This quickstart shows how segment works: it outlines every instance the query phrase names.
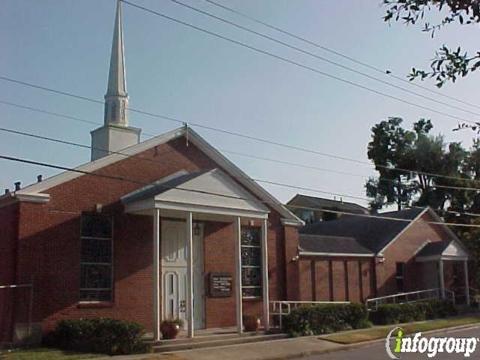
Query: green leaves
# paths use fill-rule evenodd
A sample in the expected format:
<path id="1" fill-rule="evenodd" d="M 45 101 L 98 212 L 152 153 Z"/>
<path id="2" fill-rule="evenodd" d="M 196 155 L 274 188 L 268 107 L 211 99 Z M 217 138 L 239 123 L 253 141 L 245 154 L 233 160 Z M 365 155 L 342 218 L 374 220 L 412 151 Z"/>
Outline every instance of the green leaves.
<path id="1" fill-rule="evenodd" d="M 480 22 L 480 2 L 475 0 L 384 0 L 384 4 L 387 8 L 385 15 L 383 19 L 388 22 L 401 20 L 407 25 L 414 25 L 421 21 L 422 24 L 422 31 L 431 33 L 432 38 L 438 30 L 451 23 L 457 23 L 464 26 Z M 472 72 L 477 70 L 480 66 L 480 53 L 470 57 L 467 52 L 462 50 L 460 46 L 455 50 L 449 48 L 443 45 L 436 53 L 430 65 L 430 70 L 421 70 L 414 68 L 407 77 L 411 80 L 419 79 L 434 78 L 436 82 L 436 86 L 440 88 L 447 82 L 454 82 Z M 426 14 L 434 10 L 438 12 L 444 13 L 444 8 L 448 8 L 448 12 L 439 23 L 433 24 L 425 20 Z"/>

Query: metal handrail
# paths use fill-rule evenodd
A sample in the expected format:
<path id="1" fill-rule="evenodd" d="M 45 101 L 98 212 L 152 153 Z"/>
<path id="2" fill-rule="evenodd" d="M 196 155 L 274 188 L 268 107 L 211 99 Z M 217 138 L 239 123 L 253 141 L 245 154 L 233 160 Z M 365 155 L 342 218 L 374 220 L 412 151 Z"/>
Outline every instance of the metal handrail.
<path id="1" fill-rule="evenodd" d="M 269 301 L 272 307 L 270 315 L 279 315 L 279 327 L 282 328 L 283 322 L 283 316 L 290 314 L 292 310 L 298 307 L 303 306 L 309 306 L 324 304 L 350 304 L 350 301 L 287 301 L 284 300 L 280 301 Z"/>
<path id="2" fill-rule="evenodd" d="M 432 288 L 434 289 L 420 290 L 416 291 L 399 293 L 385 296 L 368 299 L 366 300 L 365 304 L 368 311 L 375 311 L 378 309 L 378 305 L 391 302 L 392 303 L 400 303 L 398 304 L 407 303 L 411 303 L 415 302 L 428 300 L 433 299 L 440 299 L 442 293 L 441 289 L 437 288 Z M 451 302 L 455 303 L 455 293 L 448 289 L 444 289 L 445 298 L 450 298 Z"/>

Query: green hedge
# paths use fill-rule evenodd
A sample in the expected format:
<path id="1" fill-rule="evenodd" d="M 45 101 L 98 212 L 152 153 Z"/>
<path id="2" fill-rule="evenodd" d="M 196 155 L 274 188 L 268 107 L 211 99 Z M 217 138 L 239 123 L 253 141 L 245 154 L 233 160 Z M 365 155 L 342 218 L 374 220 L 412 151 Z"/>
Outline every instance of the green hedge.
<path id="1" fill-rule="evenodd" d="M 370 312 L 369 319 L 375 324 L 382 325 L 411 322 L 414 321 L 421 321 L 429 319 L 442 318 L 458 314 L 455 307 L 451 302 L 439 300 L 434 300 L 430 301 L 424 301 L 415 303 L 397 304 L 387 304 L 379 305 L 377 311 Z"/>
<path id="2" fill-rule="evenodd" d="M 98 318 L 96 319 L 62 320 L 57 325 L 55 329 L 45 337 L 44 341 L 46 345 L 55 347 L 66 350 L 70 350 L 82 352 L 101 353 L 112 355 L 128 354 L 144 352 L 148 350 L 148 345 L 143 342 L 141 338 L 144 333 L 143 327 L 137 323 L 106 318 Z"/>
<path id="3" fill-rule="evenodd" d="M 368 314 L 364 306 L 360 304 L 319 304 L 321 305 L 305 306 L 299 307 L 291 311 L 291 313 L 284 318 L 284 330 L 293 336 L 323 334 L 342 330 L 363 328 L 370 326 L 368 319 Z"/>

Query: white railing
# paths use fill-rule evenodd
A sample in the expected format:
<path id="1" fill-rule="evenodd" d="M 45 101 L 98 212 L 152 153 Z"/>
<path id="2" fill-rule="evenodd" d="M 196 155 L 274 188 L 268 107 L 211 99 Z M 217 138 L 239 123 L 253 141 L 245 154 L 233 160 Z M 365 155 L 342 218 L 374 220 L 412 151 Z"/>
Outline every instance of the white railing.
<path id="1" fill-rule="evenodd" d="M 283 317 L 289 314 L 294 309 L 301 306 L 311 306 L 321 304 L 349 304 L 349 301 L 270 301 L 271 308 L 270 313 L 271 316 L 278 316 L 279 320 L 278 321 L 279 328 L 282 328 L 283 324 Z"/>
<path id="2" fill-rule="evenodd" d="M 409 292 L 398 293 L 391 295 L 368 299 L 366 301 L 366 307 L 368 311 L 376 311 L 379 305 L 384 304 L 395 304 L 410 303 L 415 302 L 442 298 L 442 292 L 440 288 L 431 289 Z M 445 299 L 449 300 L 455 303 L 455 294 L 452 290 L 444 289 Z"/>

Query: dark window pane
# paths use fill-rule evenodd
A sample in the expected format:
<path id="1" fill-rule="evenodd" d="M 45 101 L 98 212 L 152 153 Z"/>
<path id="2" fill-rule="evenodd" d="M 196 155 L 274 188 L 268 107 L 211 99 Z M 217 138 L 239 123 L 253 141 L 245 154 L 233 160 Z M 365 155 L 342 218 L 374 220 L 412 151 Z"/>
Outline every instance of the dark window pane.
<path id="1" fill-rule="evenodd" d="M 241 234 L 241 244 L 244 245 L 251 245 L 260 246 L 261 230 L 260 228 L 252 227 L 242 227 Z"/>
<path id="2" fill-rule="evenodd" d="M 242 271 L 242 285 L 245 286 L 260 286 L 261 284 L 261 268 L 243 268 Z"/>
<path id="3" fill-rule="evenodd" d="M 111 288 L 111 265 L 93 265 L 81 264 L 81 271 L 80 288 Z"/>
<path id="4" fill-rule="evenodd" d="M 94 237 L 111 238 L 112 234 L 112 221 L 111 217 L 107 216 L 100 215 L 94 214 L 83 214 L 82 217 L 82 224 L 81 235 L 88 237 Z"/>
<path id="5" fill-rule="evenodd" d="M 399 277 L 403 277 L 404 275 L 404 271 L 405 263 L 396 263 L 396 276 Z"/>
<path id="6" fill-rule="evenodd" d="M 81 290 L 80 293 L 80 300 L 83 301 L 111 301 L 112 297 L 111 296 L 111 291 L 109 290 Z"/>
<path id="7" fill-rule="evenodd" d="M 242 288 L 242 296 L 245 297 L 261 297 L 262 295 L 262 288 Z"/>
<path id="8" fill-rule="evenodd" d="M 241 251 L 241 255 L 242 265 L 245 266 L 260 266 L 261 264 L 261 248 L 242 247 Z"/>
<path id="9" fill-rule="evenodd" d="M 111 248 L 111 241 L 109 240 L 83 239 L 82 238 L 81 258 L 81 262 L 107 263 L 111 262 L 112 249 Z"/>

